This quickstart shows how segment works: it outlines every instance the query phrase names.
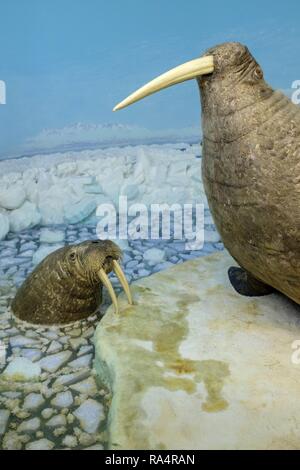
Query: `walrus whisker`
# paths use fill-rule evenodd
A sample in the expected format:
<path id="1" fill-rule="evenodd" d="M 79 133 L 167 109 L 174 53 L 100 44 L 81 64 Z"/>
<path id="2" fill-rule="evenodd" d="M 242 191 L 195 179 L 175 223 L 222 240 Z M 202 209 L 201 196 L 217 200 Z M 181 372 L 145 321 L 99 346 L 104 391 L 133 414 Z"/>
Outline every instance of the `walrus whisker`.
<path id="1" fill-rule="evenodd" d="M 128 300 L 128 302 L 131 306 L 133 303 L 133 301 L 129 285 L 124 273 L 121 267 L 117 261 L 115 260 L 113 260 L 113 269 L 123 288 Z"/>
<path id="2" fill-rule="evenodd" d="M 119 313 L 119 309 L 116 295 L 112 285 L 108 277 L 103 268 L 101 268 L 99 272 L 99 277 L 101 281 L 108 291 L 110 295 L 111 299 L 115 309 L 115 313 L 117 314 Z"/>

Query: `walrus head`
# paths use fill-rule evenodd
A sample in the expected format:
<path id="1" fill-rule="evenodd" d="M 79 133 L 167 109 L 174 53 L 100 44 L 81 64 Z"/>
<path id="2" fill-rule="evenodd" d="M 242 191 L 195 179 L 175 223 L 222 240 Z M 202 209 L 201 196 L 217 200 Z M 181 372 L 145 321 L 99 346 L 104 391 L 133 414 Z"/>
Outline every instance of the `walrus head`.
<path id="1" fill-rule="evenodd" d="M 272 88 L 264 81 L 262 69 L 251 54 L 247 47 L 237 42 L 227 42 L 209 49 L 200 57 L 172 69 L 156 78 L 133 93 L 124 100 L 114 107 L 114 111 L 119 110 L 136 102 L 156 92 L 176 84 L 193 79 L 197 80 L 201 93 L 203 115 L 210 119 L 214 130 L 221 124 L 220 118 L 230 114 L 254 103 L 266 97 L 273 92 Z M 205 133 L 205 122 L 202 127 Z"/>
<path id="2" fill-rule="evenodd" d="M 227 42 L 208 49 L 201 57 L 174 68 L 151 81 L 133 93 L 115 107 L 114 111 L 119 110 L 156 92 L 187 80 L 196 79 L 200 90 L 202 110 L 202 125 L 203 135 L 208 141 L 217 143 L 237 141 L 241 137 L 247 134 L 255 127 L 260 127 L 267 118 L 262 110 L 262 103 L 273 94 L 277 93 L 265 82 L 262 69 L 249 51 L 247 47 L 237 42 Z"/>
<path id="3" fill-rule="evenodd" d="M 107 288 L 117 313 L 119 312 L 117 297 L 108 275 L 112 270 L 119 280 L 126 294 L 129 304 L 133 303 L 128 283 L 119 263 L 123 254 L 119 247 L 111 241 L 96 241 L 87 241 L 74 245 L 65 246 L 48 255 L 32 272 L 18 290 L 11 304 L 12 310 L 17 317 L 30 323 L 43 324 L 55 324 L 66 323 L 86 318 L 97 311 L 102 301 L 102 286 Z"/>
<path id="4" fill-rule="evenodd" d="M 88 241 L 69 247 L 65 255 L 65 261 L 70 272 L 74 270 L 85 279 L 87 279 L 91 286 L 95 286 L 101 282 L 107 289 L 110 295 L 115 308 L 116 313 L 118 313 L 118 305 L 116 295 L 107 274 L 113 271 L 119 280 L 126 294 L 129 304 L 133 303 L 129 286 L 127 280 L 119 263 L 122 257 L 122 252 L 116 244 L 109 240 L 95 240 L 93 241 Z"/>

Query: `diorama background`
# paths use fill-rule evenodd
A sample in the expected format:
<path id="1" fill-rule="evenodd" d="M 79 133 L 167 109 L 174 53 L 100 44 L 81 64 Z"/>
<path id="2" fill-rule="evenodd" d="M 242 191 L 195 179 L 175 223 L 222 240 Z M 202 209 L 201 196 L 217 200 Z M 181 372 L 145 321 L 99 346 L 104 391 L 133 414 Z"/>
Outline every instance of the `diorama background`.
<path id="1" fill-rule="evenodd" d="M 26 0 L 0 1 L 1 27 L 0 33 L 1 55 L 0 79 L 5 81 L 7 89 L 7 104 L 0 106 L 0 158 L 61 149 L 66 145 L 71 148 L 93 143 L 169 141 L 181 138 L 199 140 L 200 114 L 198 90 L 195 82 L 186 83 L 179 87 L 171 88 L 120 113 L 112 114 L 112 107 L 136 88 L 167 69 L 201 55 L 205 49 L 224 41 L 239 41 L 246 44 L 263 67 L 267 79 L 274 87 L 289 91 L 292 81 L 299 79 L 298 59 L 300 50 L 299 31 L 300 2 L 290 0 L 286 3 L 269 1 L 240 2 L 236 0 L 208 2 L 197 0 L 167 0 L 163 1 L 113 0 L 109 2 L 102 0 Z M 118 128 L 118 124 L 132 127 L 131 132 Z M 108 123 L 111 127 L 102 129 Z"/>
<path id="2" fill-rule="evenodd" d="M 109 348 L 123 343 L 101 334 L 102 319 L 111 301 L 105 289 L 102 304 L 98 312 L 87 319 L 68 326 L 40 326 L 25 324 L 12 315 L 10 305 L 16 291 L 45 257 L 63 247 L 99 237 L 99 208 L 113 207 L 117 219 L 121 195 L 128 202 L 127 239 L 116 239 L 123 252 L 122 266 L 129 283 L 156 283 L 162 292 L 161 302 L 154 294 L 158 316 L 162 305 L 161 329 L 156 335 L 162 343 L 171 340 L 161 351 L 175 350 L 183 338 L 188 338 L 186 304 L 201 298 L 199 284 L 205 293 L 207 284 L 217 283 L 216 290 L 227 280 L 225 265 L 213 272 L 207 266 L 208 279 L 191 275 L 191 286 L 183 263 L 193 260 L 200 265 L 204 256 L 225 250 L 205 198 L 201 174 L 201 137 L 199 92 L 195 80 L 166 90 L 115 114 L 111 108 L 135 89 L 164 71 L 199 56 L 208 48 L 225 41 L 239 41 L 247 45 L 264 70 L 267 81 L 290 96 L 298 90 L 292 87 L 300 77 L 299 64 L 300 42 L 299 27 L 300 9 L 298 1 L 277 2 L 271 1 L 131 0 L 0 0 L 0 103 L 3 102 L 3 82 L 6 86 L 6 103 L 0 105 L 0 449 L 102 449 L 108 447 L 107 420 L 111 398 L 110 392 L 96 374 L 93 366 L 95 357 L 94 336 L 96 328 L 99 336 L 98 347 Z M 134 359 L 147 357 L 147 348 L 152 348 L 151 327 L 148 341 L 141 341 L 148 329 L 133 324 L 133 334 L 141 335 L 136 342 L 124 340 L 125 348 L 111 355 L 124 361 L 119 368 L 128 379 L 122 400 L 125 428 L 136 431 L 132 446 L 139 446 L 141 435 L 139 423 L 133 423 L 136 412 L 131 378 L 137 370 L 139 384 L 152 383 L 141 375 L 152 370 L 151 360 L 134 369 Z M 182 224 L 182 237 L 176 237 L 172 226 L 167 237 L 151 237 L 151 229 L 156 228 L 158 219 L 149 217 L 152 204 L 178 205 L 181 212 L 187 204 L 201 209 L 199 233 L 205 238 L 202 246 L 195 245 Z M 172 441 L 174 409 L 163 404 L 162 408 L 171 410 L 171 420 L 163 418 L 163 426 L 171 423 L 166 446 L 198 445 L 198 432 L 209 435 L 199 424 L 200 405 L 185 398 L 179 402 L 177 416 L 184 415 L 181 435 L 187 439 L 177 444 Z M 141 313 L 151 320 L 152 302 L 145 287 L 146 298 L 139 297 Z M 201 361 L 213 366 L 211 378 L 221 373 L 222 384 L 228 367 L 213 361 Z M 207 329 L 195 327 L 196 333 L 187 346 L 193 354 L 201 344 L 198 335 Z M 219 442 L 212 436 L 209 445 L 223 447 L 230 444 L 223 441 L 224 422 L 216 427 L 221 431 Z M 221 334 L 221 326 L 217 333 L 225 352 L 230 355 L 232 340 Z M 176 264 L 182 276 L 172 284 L 168 272 Z M 279 400 L 278 422 L 268 427 L 281 431 L 281 413 L 287 413 Z M 257 416 L 253 420 L 252 436 L 261 444 Z M 251 355 L 257 344 L 256 339 L 248 342 L 251 369 L 255 363 Z M 111 272 L 110 279 L 117 294 L 121 291 L 118 279 Z M 278 328 L 275 315 L 275 335 L 271 351 L 283 343 L 277 340 Z M 242 329 L 240 350 L 231 355 L 239 359 L 245 343 Z M 250 307 L 251 322 L 264 316 Z M 175 355 L 179 373 L 185 370 L 184 361 Z M 166 271 L 165 285 L 152 275 Z M 141 348 L 130 356 L 132 362 L 125 357 L 131 347 Z M 217 310 L 223 316 L 223 309 L 206 308 L 208 317 Z M 211 345 L 222 345 L 213 331 Z M 216 401 L 217 409 L 226 407 L 226 400 Z M 298 401 L 289 399 L 292 415 Z M 286 307 L 279 306 L 276 310 L 281 319 Z M 230 410 L 234 420 L 244 414 Z M 179 313 L 172 307 L 178 295 Z M 197 230 L 197 211 L 191 214 Z M 184 405 L 190 404 L 190 414 L 185 415 Z M 199 305 L 195 304 L 194 311 L 197 323 Z M 147 213 L 142 220 L 138 216 L 141 209 Z M 248 381 L 248 367 L 241 367 Z M 243 439 L 248 437 L 248 433 L 236 432 Z M 267 380 L 262 369 L 263 385 L 274 377 Z M 208 420 L 208 428 L 213 434 L 215 430 Z M 149 401 L 158 406 L 157 396 Z M 207 336 L 202 341 L 206 353 Z M 239 316 L 241 306 L 233 307 Z M 215 290 L 213 286 L 209 291 L 213 298 Z M 251 398 L 256 395 L 249 386 Z"/>

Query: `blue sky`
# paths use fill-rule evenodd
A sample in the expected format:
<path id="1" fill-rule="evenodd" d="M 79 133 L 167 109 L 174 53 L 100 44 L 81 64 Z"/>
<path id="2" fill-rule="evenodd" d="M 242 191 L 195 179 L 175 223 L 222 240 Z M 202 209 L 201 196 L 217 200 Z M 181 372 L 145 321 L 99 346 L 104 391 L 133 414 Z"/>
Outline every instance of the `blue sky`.
<path id="1" fill-rule="evenodd" d="M 263 67 L 266 78 L 274 87 L 288 89 L 293 81 L 300 78 L 299 58 L 300 54 L 300 1 L 277 2 L 273 1 L 253 0 L 247 3 L 239 1 L 160 0 L 0 0 L 1 27 L 0 32 L 1 55 L 0 80 L 5 80 L 7 87 L 7 105 L 0 105 L 0 156 L 22 152 L 26 139 L 36 136 L 45 128 L 60 128 L 79 122 L 87 124 L 121 123 L 153 129 L 178 128 L 200 125 L 200 109 L 198 91 L 195 81 L 171 88 L 118 113 L 110 112 L 113 106 L 140 85 L 167 69 L 198 56 L 207 48 L 224 41 L 237 40 L 247 44 Z"/>

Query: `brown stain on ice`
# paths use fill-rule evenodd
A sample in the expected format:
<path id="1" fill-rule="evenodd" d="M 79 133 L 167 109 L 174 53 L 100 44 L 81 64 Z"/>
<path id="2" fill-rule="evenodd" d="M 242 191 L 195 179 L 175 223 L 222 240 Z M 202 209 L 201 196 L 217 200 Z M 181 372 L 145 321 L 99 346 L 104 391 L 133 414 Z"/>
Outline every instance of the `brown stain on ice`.
<path id="1" fill-rule="evenodd" d="M 132 376 L 127 377 L 124 384 L 124 377 L 122 381 L 122 394 L 126 404 L 122 412 L 122 426 L 127 435 L 135 439 L 134 445 L 136 449 L 149 447 L 147 433 L 144 433 L 142 423 L 145 417 L 139 403 L 148 388 L 155 387 L 160 387 L 173 391 L 183 391 L 189 394 L 197 393 L 197 384 L 203 383 L 206 391 L 206 396 L 201 406 L 204 412 L 219 412 L 224 410 L 228 407 L 228 403 L 221 394 L 225 381 L 230 375 L 228 363 L 212 359 L 199 361 L 183 358 L 179 351 L 180 344 L 184 341 L 188 334 L 188 327 L 187 316 L 189 312 L 189 306 L 200 301 L 199 297 L 193 293 L 187 293 L 186 285 L 181 292 L 178 285 L 171 276 L 163 276 L 163 281 L 174 285 L 174 297 L 180 299 L 175 302 L 173 311 L 164 308 L 161 302 L 161 296 L 149 287 L 135 284 L 133 290 L 137 305 L 130 306 L 125 308 L 119 318 L 114 324 L 109 323 L 105 329 L 110 337 L 110 341 L 121 341 L 117 348 L 119 355 L 124 350 L 124 356 L 127 362 L 131 362 L 134 369 Z M 145 341 L 151 341 L 153 345 L 153 350 L 146 349 L 139 345 L 134 344 L 134 340 Z M 136 442 L 137 433 L 132 429 L 139 424 L 139 442 Z M 118 373 L 122 373 L 122 360 Z"/>

